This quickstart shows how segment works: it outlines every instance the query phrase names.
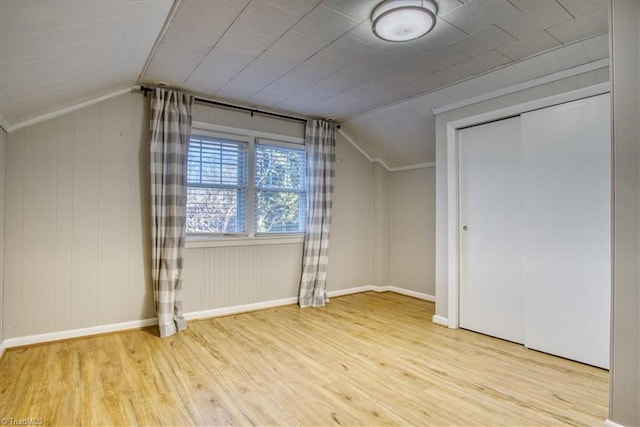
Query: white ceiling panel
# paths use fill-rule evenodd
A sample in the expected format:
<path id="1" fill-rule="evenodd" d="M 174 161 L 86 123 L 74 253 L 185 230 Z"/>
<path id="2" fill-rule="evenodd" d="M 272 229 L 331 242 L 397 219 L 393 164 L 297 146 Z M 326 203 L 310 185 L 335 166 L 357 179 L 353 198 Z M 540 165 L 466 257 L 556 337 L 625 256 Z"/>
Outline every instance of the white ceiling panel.
<path id="1" fill-rule="evenodd" d="M 360 21 L 348 17 L 331 9 L 321 6 L 312 10 L 299 21 L 292 29 L 296 31 L 321 41 L 329 43 L 333 41 L 349 31 L 360 23 Z"/>
<path id="2" fill-rule="evenodd" d="M 603 7 L 566 23 L 552 27 L 547 30 L 550 34 L 562 43 L 569 43 L 573 41 L 580 40 L 597 34 L 601 34 L 608 31 L 608 11 Z"/>
<path id="3" fill-rule="evenodd" d="M 255 80 L 247 80 L 239 78 L 234 78 L 216 93 L 216 96 L 222 97 L 228 99 L 246 102 L 254 95 L 264 88 L 266 84 L 258 82 Z"/>
<path id="4" fill-rule="evenodd" d="M 323 0 L 264 0 L 268 3 L 291 12 L 295 13 L 300 16 L 306 15 L 310 11 L 319 4 Z"/>
<path id="5" fill-rule="evenodd" d="M 542 31 L 533 35 L 513 42 L 499 48 L 496 50 L 513 60 L 518 60 L 543 51 L 559 46 L 561 42 L 559 42 L 545 31 Z"/>
<path id="6" fill-rule="evenodd" d="M 225 68 L 231 70 L 240 71 L 256 59 L 256 57 L 239 50 L 226 48 L 221 46 L 215 46 L 203 60 L 202 62 Z"/>
<path id="7" fill-rule="evenodd" d="M 368 57 L 369 60 L 378 64 L 385 66 L 399 67 L 407 64 L 413 61 L 422 54 L 419 50 L 407 44 L 396 44 L 394 43 L 375 51 L 372 55 Z"/>
<path id="8" fill-rule="evenodd" d="M 172 20 L 164 36 L 163 41 L 200 53 L 207 54 L 213 45 L 223 34 L 247 5 L 250 0 L 216 0 L 216 7 L 212 8 L 208 1 L 185 1 L 181 3 Z M 197 22 L 206 22 L 206 25 L 198 25 Z"/>
<path id="9" fill-rule="evenodd" d="M 561 5 L 565 8 L 575 17 L 579 17 L 586 14 L 591 13 L 597 10 L 605 9 L 606 10 L 609 4 L 609 0 L 558 0 Z"/>
<path id="10" fill-rule="evenodd" d="M 391 43 L 378 39 L 371 30 L 371 12 L 380 0 L 180 0 L 163 29 L 172 1 L 130 0 L 80 1 L 0 0 L 0 113 L 10 118 L 10 122 L 61 102 L 84 101 L 80 93 L 105 94 L 106 88 L 123 88 L 137 83 L 152 84 L 162 81 L 200 95 L 315 116 L 331 115 L 340 121 L 438 89 L 519 60 L 514 66 L 523 76 L 556 71 L 606 57 L 608 50 L 607 36 L 591 38 L 607 32 L 606 0 L 437 0 L 438 18 L 435 29 L 427 36 L 405 43 Z M 518 64 L 539 54 L 525 69 Z"/>
<path id="11" fill-rule="evenodd" d="M 493 25 L 489 27 L 472 34 L 464 39 L 453 44 L 452 47 L 472 57 L 478 56 L 506 45 L 514 41 L 515 38 L 496 26 Z"/>
<path id="12" fill-rule="evenodd" d="M 203 94 L 213 94 L 221 89 L 237 75 L 237 71 L 224 68 L 213 64 L 205 65 L 203 63 L 195 70 L 184 84 L 184 86 L 189 87 L 193 92 Z"/>
<path id="13" fill-rule="evenodd" d="M 204 54 L 185 49 L 180 46 L 167 43 L 160 43 L 156 50 L 145 75 L 146 80 L 155 83 L 160 81 L 165 82 L 174 87 L 180 87 L 184 81 L 188 79 L 192 73 L 204 58 Z"/>
<path id="14" fill-rule="evenodd" d="M 491 51 L 482 55 L 456 65 L 460 69 L 467 74 L 470 75 L 480 74 L 511 62 L 509 58 L 496 51 Z"/>
<path id="15" fill-rule="evenodd" d="M 433 74 L 457 64 L 469 60 L 470 56 L 464 53 L 450 47 L 444 47 L 444 48 L 426 55 L 421 56 L 414 61 L 414 64 L 427 75 Z"/>
<path id="16" fill-rule="evenodd" d="M 160 0 L 155 2 L 132 1 L 70 2 L 50 1 L 46 2 L 2 0 L 0 4 L 0 113 L 12 124 L 49 112 L 56 108 L 62 108 L 85 101 L 100 94 L 134 85 L 170 9 L 173 2 Z"/>
<path id="17" fill-rule="evenodd" d="M 276 38 L 256 33 L 246 29 L 242 29 L 236 26 L 232 26 L 224 34 L 217 44 L 212 43 L 212 47 L 217 46 L 223 47 L 228 49 L 240 51 L 248 55 L 257 57 L 266 50 L 269 46 L 275 42 Z"/>
<path id="18" fill-rule="evenodd" d="M 253 62 L 245 69 L 256 69 L 259 73 L 263 73 L 266 75 L 275 76 L 274 80 L 290 71 L 302 62 L 302 60 L 294 59 L 274 54 L 263 54 Z"/>
<path id="19" fill-rule="evenodd" d="M 390 42 L 382 40 L 376 36 L 372 31 L 372 25 L 370 20 L 366 20 L 361 23 L 352 29 L 348 34 L 349 36 L 369 45 L 376 47 L 383 47 L 388 46 Z"/>
<path id="20" fill-rule="evenodd" d="M 283 35 L 270 46 L 265 53 L 268 54 L 274 54 L 290 58 L 305 60 L 316 54 L 319 50 L 326 46 L 326 43 L 293 31 L 289 31 Z"/>
<path id="21" fill-rule="evenodd" d="M 509 0 L 510 2 L 520 10 L 524 10 L 528 8 L 536 5 L 540 3 L 542 1 L 540 0 Z M 550 0 L 545 0 L 548 1 Z"/>
<path id="22" fill-rule="evenodd" d="M 282 9 L 263 1 L 257 2 L 253 1 L 247 6 L 234 23 L 234 26 L 238 28 L 248 30 L 274 38 L 279 37 L 299 20 L 301 19 L 300 15 L 294 13 L 285 9 Z"/>
<path id="23" fill-rule="evenodd" d="M 429 35 L 406 43 L 425 53 L 431 52 L 439 49 L 444 46 L 451 44 L 468 36 L 468 34 L 443 20 L 439 20 L 435 27 Z M 370 25 L 366 30 L 371 33 Z"/>
<path id="24" fill-rule="evenodd" d="M 314 56 L 297 67 L 284 77 L 295 76 L 303 86 L 305 82 L 310 82 L 309 86 L 337 72 L 346 67 L 346 64 L 342 64 L 320 56 Z"/>
<path id="25" fill-rule="evenodd" d="M 344 63 L 350 63 L 355 62 L 375 54 L 379 48 L 371 46 L 348 36 L 344 36 L 335 41 L 320 51 L 319 54 L 321 57 L 330 59 L 337 62 Z"/>
<path id="26" fill-rule="evenodd" d="M 514 6 L 506 0 L 472 0 L 457 8 L 440 16 L 446 21 L 469 34 L 476 32 L 498 22 L 503 22 L 518 15 L 521 12 Z"/>
<path id="27" fill-rule="evenodd" d="M 381 0 L 351 0 L 347 1 L 343 0 L 324 0 L 322 4 L 323 6 L 338 12 L 355 20 L 360 21 L 370 18 L 373 9 Z"/>
<path id="28" fill-rule="evenodd" d="M 260 105 L 275 105 L 298 93 L 300 89 L 297 87 L 276 82 L 266 87 L 251 97 L 251 102 Z"/>
<path id="29" fill-rule="evenodd" d="M 505 20 L 499 21 L 498 26 L 516 38 L 519 39 L 532 35 L 548 28 L 572 20 L 573 16 L 566 11 L 560 4 L 555 1 L 538 1 L 537 3 L 527 8 L 518 14 Z"/>

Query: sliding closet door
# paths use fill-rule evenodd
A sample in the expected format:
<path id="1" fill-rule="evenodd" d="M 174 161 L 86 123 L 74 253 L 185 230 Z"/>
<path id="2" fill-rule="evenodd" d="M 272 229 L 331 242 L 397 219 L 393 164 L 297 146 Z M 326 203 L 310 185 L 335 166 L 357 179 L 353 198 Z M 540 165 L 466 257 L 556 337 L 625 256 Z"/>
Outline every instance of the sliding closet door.
<path id="1" fill-rule="evenodd" d="M 460 254 L 460 327 L 519 343 L 523 343 L 520 238 L 521 233 L 520 210 L 520 129 L 518 117 L 464 129 L 459 132 Z"/>
<path id="2" fill-rule="evenodd" d="M 611 274 L 611 168 L 609 95 L 602 95 L 523 114 L 521 118 L 522 148 L 522 249 L 523 287 L 525 306 L 525 346 L 601 367 L 609 367 L 609 341 Z"/>

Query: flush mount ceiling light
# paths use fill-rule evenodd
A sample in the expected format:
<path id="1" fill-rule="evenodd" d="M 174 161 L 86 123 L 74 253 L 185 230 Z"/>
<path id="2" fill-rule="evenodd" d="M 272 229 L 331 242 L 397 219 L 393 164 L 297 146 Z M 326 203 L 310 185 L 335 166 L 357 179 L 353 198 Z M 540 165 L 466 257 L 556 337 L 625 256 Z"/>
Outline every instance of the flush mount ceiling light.
<path id="1" fill-rule="evenodd" d="M 407 41 L 419 38 L 430 32 L 434 28 L 436 21 L 436 6 L 433 0 L 386 0 L 376 6 L 372 13 L 373 31 L 376 36 L 384 40 L 395 42 Z"/>

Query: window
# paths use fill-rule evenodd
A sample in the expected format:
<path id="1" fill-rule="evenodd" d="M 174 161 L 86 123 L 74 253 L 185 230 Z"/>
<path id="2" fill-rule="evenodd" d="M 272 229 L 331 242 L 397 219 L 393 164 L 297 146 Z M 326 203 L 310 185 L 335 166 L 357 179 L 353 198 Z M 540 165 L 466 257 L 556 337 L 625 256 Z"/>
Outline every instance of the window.
<path id="1" fill-rule="evenodd" d="M 236 140 L 232 137 L 218 137 L 207 132 L 200 132 L 206 135 L 193 134 L 189 141 L 187 183 L 187 218 L 186 233 L 191 234 L 232 234 L 249 236 L 284 233 L 300 233 L 304 231 L 306 218 L 306 157 L 303 145 L 269 140 Z"/>
<path id="2" fill-rule="evenodd" d="M 306 161 L 304 149 L 300 148 L 287 148 L 261 143 L 257 143 L 255 153 L 255 229 L 257 233 L 290 232 L 303 232 L 305 227 L 306 209 L 305 176 L 306 168 Z"/>
<path id="3" fill-rule="evenodd" d="M 192 136 L 189 143 L 188 156 L 187 185 L 187 210 L 186 233 L 244 233 L 246 229 L 247 181 L 247 142 L 200 136 Z"/>

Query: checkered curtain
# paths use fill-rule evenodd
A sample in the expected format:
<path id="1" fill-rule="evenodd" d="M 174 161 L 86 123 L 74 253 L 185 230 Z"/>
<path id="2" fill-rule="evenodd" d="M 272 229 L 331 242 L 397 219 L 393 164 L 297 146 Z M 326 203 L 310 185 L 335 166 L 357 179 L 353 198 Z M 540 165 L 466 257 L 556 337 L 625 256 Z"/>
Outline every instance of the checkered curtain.
<path id="1" fill-rule="evenodd" d="M 324 306 L 328 299 L 326 291 L 326 283 L 333 189 L 333 180 L 335 172 L 335 124 L 320 120 L 311 120 L 307 122 L 305 141 L 307 164 L 307 219 L 304 244 L 303 259 L 303 269 L 299 297 L 299 306 L 304 307 L 315 307 Z"/>
<path id="2" fill-rule="evenodd" d="M 151 137 L 150 152 L 152 231 L 152 276 L 155 304 L 161 337 L 166 337 L 186 328 L 186 321 L 183 315 L 181 292 L 182 280 L 183 250 L 185 242 L 186 203 L 187 191 L 187 153 L 191 129 L 193 97 L 173 91 L 156 88 L 153 94 L 151 116 Z"/>

